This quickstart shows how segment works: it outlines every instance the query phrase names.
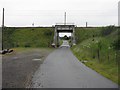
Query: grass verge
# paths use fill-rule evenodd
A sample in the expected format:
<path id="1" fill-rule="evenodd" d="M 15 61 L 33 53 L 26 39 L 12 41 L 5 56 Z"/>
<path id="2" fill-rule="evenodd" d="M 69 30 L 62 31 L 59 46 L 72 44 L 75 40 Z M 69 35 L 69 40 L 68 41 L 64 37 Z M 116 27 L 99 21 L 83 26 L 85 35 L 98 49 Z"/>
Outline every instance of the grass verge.
<path id="1" fill-rule="evenodd" d="M 85 64 L 87 66 L 91 68 L 102 75 L 111 80 L 120 85 L 120 82 L 118 82 L 118 62 L 116 60 L 115 51 L 111 49 L 109 52 L 108 49 L 105 49 L 109 46 L 109 42 L 105 41 L 107 40 L 101 37 L 96 37 L 95 39 L 94 37 L 94 42 L 90 42 L 92 41 L 92 38 L 90 38 L 86 40 L 85 40 L 77 45 L 72 47 L 71 49 L 73 53 L 78 59 L 79 60 Z M 100 55 L 100 59 L 98 59 L 97 48 L 98 50 L 97 45 L 97 43 L 95 43 L 100 41 L 103 41 L 101 42 L 102 44 L 102 48 L 99 53 Z M 108 58 L 109 55 L 109 60 Z"/>

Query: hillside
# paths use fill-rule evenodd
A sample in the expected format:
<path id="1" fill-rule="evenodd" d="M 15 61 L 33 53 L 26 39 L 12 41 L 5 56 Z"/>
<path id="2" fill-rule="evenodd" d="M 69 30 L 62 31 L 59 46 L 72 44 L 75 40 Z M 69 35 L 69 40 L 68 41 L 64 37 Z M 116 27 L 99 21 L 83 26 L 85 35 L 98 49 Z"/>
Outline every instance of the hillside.
<path id="1" fill-rule="evenodd" d="M 49 47 L 53 41 L 53 39 L 54 29 L 52 28 L 18 28 L 10 27 L 6 27 L 3 31 L 3 43 L 4 49 L 6 48 L 21 47 Z"/>
<path id="2" fill-rule="evenodd" d="M 109 27 L 92 28 L 77 28 L 76 33 L 77 45 L 72 47 L 72 50 L 73 52 L 79 60 L 89 67 L 95 70 L 101 74 L 117 83 L 118 83 L 118 66 L 119 60 L 118 62 L 119 57 L 118 52 L 120 43 L 119 45 L 118 40 L 119 42 L 118 33 L 118 28 L 113 26 L 107 26 Z"/>

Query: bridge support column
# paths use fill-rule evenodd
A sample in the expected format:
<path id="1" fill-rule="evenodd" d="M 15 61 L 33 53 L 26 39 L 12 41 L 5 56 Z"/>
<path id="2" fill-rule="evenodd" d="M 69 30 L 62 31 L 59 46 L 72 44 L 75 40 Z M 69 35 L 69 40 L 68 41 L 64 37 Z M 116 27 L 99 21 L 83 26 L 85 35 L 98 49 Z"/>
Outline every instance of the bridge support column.
<path id="1" fill-rule="evenodd" d="M 76 45 L 75 36 L 75 28 L 73 28 L 72 39 L 72 44 L 75 45 Z"/>
<path id="2" fill-rule="evenodd" d="M 56 47 L 57 43 L 57 31 L 55 26 L 54 35 L 54 40 L 52 45 L 55 47 Z"/>
<path id="3" fill-rule="evenodd" d="M 55 26 L 54 37 L 54 42 L 53 43 L 55 47 L 59 47 L 59 33 L 57 32 L 57 28 Z"/>
<path id="4" fill-rule="evenodd" d="M 57 31 L 57 39 L 56 44 L 58 48 L 59 46 L 59 33 Z"/>

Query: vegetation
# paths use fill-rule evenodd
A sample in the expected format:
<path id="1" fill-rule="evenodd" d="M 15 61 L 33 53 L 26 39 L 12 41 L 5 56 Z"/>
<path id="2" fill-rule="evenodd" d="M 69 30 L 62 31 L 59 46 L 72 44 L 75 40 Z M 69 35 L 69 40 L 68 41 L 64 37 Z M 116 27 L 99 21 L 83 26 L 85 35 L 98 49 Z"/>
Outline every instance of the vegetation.
<path id="1" fill-rule="evenodd" d="M 117 41 L 120 41 L 118 37 L 120 34 L 118 34 L 119 30 L 119 28 L 112 26 L 107 26 L 109 27 L 92 28 L 77 28 L 76 33 L 77 46 L 72 47 L 73 54 L 74 53 L 79 60 L 89 67 L 90 67 L 106 77 L 112 80 L 117 83 L 118 83 L 118 62 L 119 64 L 118 58 L 119 60 L 118 55 L 119 57 L 118 53 L 120 49 L 120 42 Z M 119 83 L 120 85 L 120 82 Z"/>
<path id="2" fill-rule="evenodd" d="M 117 83 L 118 83 L 118 77 L 120 74 L 118 74 L 118 67 L 120 55 L 118 55 L 120 51 L 120 36 L 119 27 L 109 26 L 108 27 L 90 28 L 81 28 L 77 27 L 76 29 L 76 33 L 75 33 L 77 45 L 71 48 L 73 52 L 79 60 L 98 72 L 103 75 Z M 53 37 L 54 31 L 52 27 L 50 28 L 13 28 L 5 27 L 2 33 L 3 37 L 3 47 L 4 49 L 9 48 L 17 48 L 24 47 L 22 48 L 31 47 L 31 48 L 38 47 L 50 47 L 52 42 L 53 42 Z M 120 85 L 120 80 L 119 83 Z M 62 41 L 61 42 L 62 44 Z"/>
<path id="3" fill-rule="evenodd" d="M 50 47 L 52 42 L 53 42 L 52 39 L 53 41 L 53 36 L 54 32 L 53 28 L 12 28 L 6 27 L 3 31 L 3 47 L 4 49 L 8 48 L 19 47 Z"/>

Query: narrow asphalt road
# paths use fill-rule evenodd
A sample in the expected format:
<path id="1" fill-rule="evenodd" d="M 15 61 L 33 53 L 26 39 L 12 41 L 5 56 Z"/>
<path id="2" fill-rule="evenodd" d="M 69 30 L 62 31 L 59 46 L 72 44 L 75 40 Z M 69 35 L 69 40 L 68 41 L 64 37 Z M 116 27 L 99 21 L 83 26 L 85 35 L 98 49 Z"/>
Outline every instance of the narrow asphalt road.
<path id="1" fill-rule="evenodd" d="M 72 53 L 70 50 L 69 46 L 67 41 L 63 41 L 63 45 L 58 49 L 56 50 L 48 56 L 44 62 L 36 72 L 34 76 L 32 82 L 32 86 L 30 87 L 37 88 L 116 88 L 118 87 L 117 84 L 116 84 L 104 77 L 99 74 L 91 69 L 87 67 L 79 61 L 78 60 Z"/>

